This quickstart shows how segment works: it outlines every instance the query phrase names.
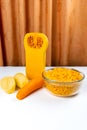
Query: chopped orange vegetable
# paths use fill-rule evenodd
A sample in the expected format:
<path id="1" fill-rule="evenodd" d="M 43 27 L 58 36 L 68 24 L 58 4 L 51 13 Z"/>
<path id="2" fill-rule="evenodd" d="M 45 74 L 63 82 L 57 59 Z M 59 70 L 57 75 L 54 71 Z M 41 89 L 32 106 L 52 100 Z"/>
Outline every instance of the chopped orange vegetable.
<path id="1" fill-rule="evenodd" d="M 26 97 L 34 91 L 42 87 L 44 83 L 44 81 L 42 77 L 38 77 L 32 80 L 24 86 L 24 87 L 19 90 L 16 96 L 19 100 L 20 100 Z"/>
<path id="2" fill-rule="evenodd" d="M 55 80 L 59 82 L 71 82 L 79 80 L 83 79 L 82 78 L 82 76 L 80 72 L 73 69 L 63 68 L 58 67 L 60 68 L 55 68 L 51 70 L 49 70 L 46 72 L 45 73 L 45 77 L 51 80 Z"/>
<path id="3" fill-rule="evenodd" d="M 75 95 L 78 91 L 80 87 L 80 80 L 81 80 L 85 77 L 77 70 L 67 68 L 63 68 L 62 66 L 62 68 L 58 67 L 59 68 L 54 68 L 47 71 L 45 71 L 43 76 L 45 77 L 45 87 L 54 94 L 58 96 L 70 96 Z"/>

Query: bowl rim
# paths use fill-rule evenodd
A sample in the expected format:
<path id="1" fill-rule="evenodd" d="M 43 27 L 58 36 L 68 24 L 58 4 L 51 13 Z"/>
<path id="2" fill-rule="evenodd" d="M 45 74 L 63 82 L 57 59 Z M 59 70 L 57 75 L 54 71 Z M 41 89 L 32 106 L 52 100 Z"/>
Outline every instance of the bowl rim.
<path id="1" fill-rule="evenodd" d="M 42 76 L 45 80 L 49 82 L 54 83 L 66 84 L 77 83 L 81 81 L 85 78 L 85 74 L 82 72 L 78 70 L 73 68 L 61 67 L 55 67 L 47 69 L 42 72 Z M 82 76 L 83 77 L 79 80 L 72 81 L 68 82 L 64 82 L 55 80 L 52 80 L 44 76 L 44 74 L 46 71 L 53 70 L 55 68 L 66 68 L 70 70 L 73 70 L 79 72 Z"/>

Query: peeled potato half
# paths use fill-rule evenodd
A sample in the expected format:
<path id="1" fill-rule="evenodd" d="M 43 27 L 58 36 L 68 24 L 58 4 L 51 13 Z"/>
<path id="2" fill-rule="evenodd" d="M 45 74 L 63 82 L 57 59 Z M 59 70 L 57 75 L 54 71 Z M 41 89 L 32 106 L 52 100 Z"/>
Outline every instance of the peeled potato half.
<path id="1" fill-rule="evenodd" d="M 28 83 L 29 82 L 27 77 L 23 74 L 22 73 L 18 73 L 14 76 L 15 82 L 16 80 L 17 87 L 21 88 L 25 86 L 24 85 Z"/>
<path id="2" fill-rule="evenodd" d="M 6 77 L 5 77 L 0 80 L 0 85 L 3 90 L 7 93 L 9 94 L 14 92 L 16 87 L 16 83 L 14 78 L 10 76 Z"/>

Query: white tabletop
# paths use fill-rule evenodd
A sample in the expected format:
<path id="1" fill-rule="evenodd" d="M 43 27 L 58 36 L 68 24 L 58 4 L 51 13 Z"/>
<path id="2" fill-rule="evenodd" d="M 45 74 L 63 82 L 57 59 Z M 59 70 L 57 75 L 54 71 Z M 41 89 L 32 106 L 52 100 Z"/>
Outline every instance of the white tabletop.
<path id="1" fill-rule="evenodd" d="M 6 94 L 0 87 L 0 130 L 87 130 L 87 67 L 72 67 L 81 71 L 85 74 L 85 78 L 83 82 L 82 87 L 80 90 L 79 94 L 75 96 L 67 98 L 55 97 L 57 96 L 52 95 L 44 88 L 41 89 L 33 93 L 23 100 L 18 100 L 16 97 L 17 90 L 15 93 L 11 94 Z M 25 67 L 0 67 L 0 79 L 5 76 L 11 75 L 12 76 L 18 72 L 26 73 L 25 72 Z"/>

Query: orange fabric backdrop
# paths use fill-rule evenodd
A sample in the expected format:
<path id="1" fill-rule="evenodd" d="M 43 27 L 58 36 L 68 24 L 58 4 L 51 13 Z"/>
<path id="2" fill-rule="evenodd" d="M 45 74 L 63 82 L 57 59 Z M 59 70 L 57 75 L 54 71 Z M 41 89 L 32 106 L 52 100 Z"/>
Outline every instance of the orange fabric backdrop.
<path id="1" fill-rule="evenodd" d="M 79 66 L 83 65 L 87 65 L 87 1 L 85 0 L 0 0 L 1 1 L 0 6 L 1 10 L 0 17 L 0 27 L 1 31 L 0 40 L 0 65 L 25 65 L 25 54 L 24 49 L 23 40 L 25 33 L 30 32 L 42 32 L 46 34 L 48 36 L 49 40 L 49 46 L 47 52 L 47 65 L 79 65 Z"/>

